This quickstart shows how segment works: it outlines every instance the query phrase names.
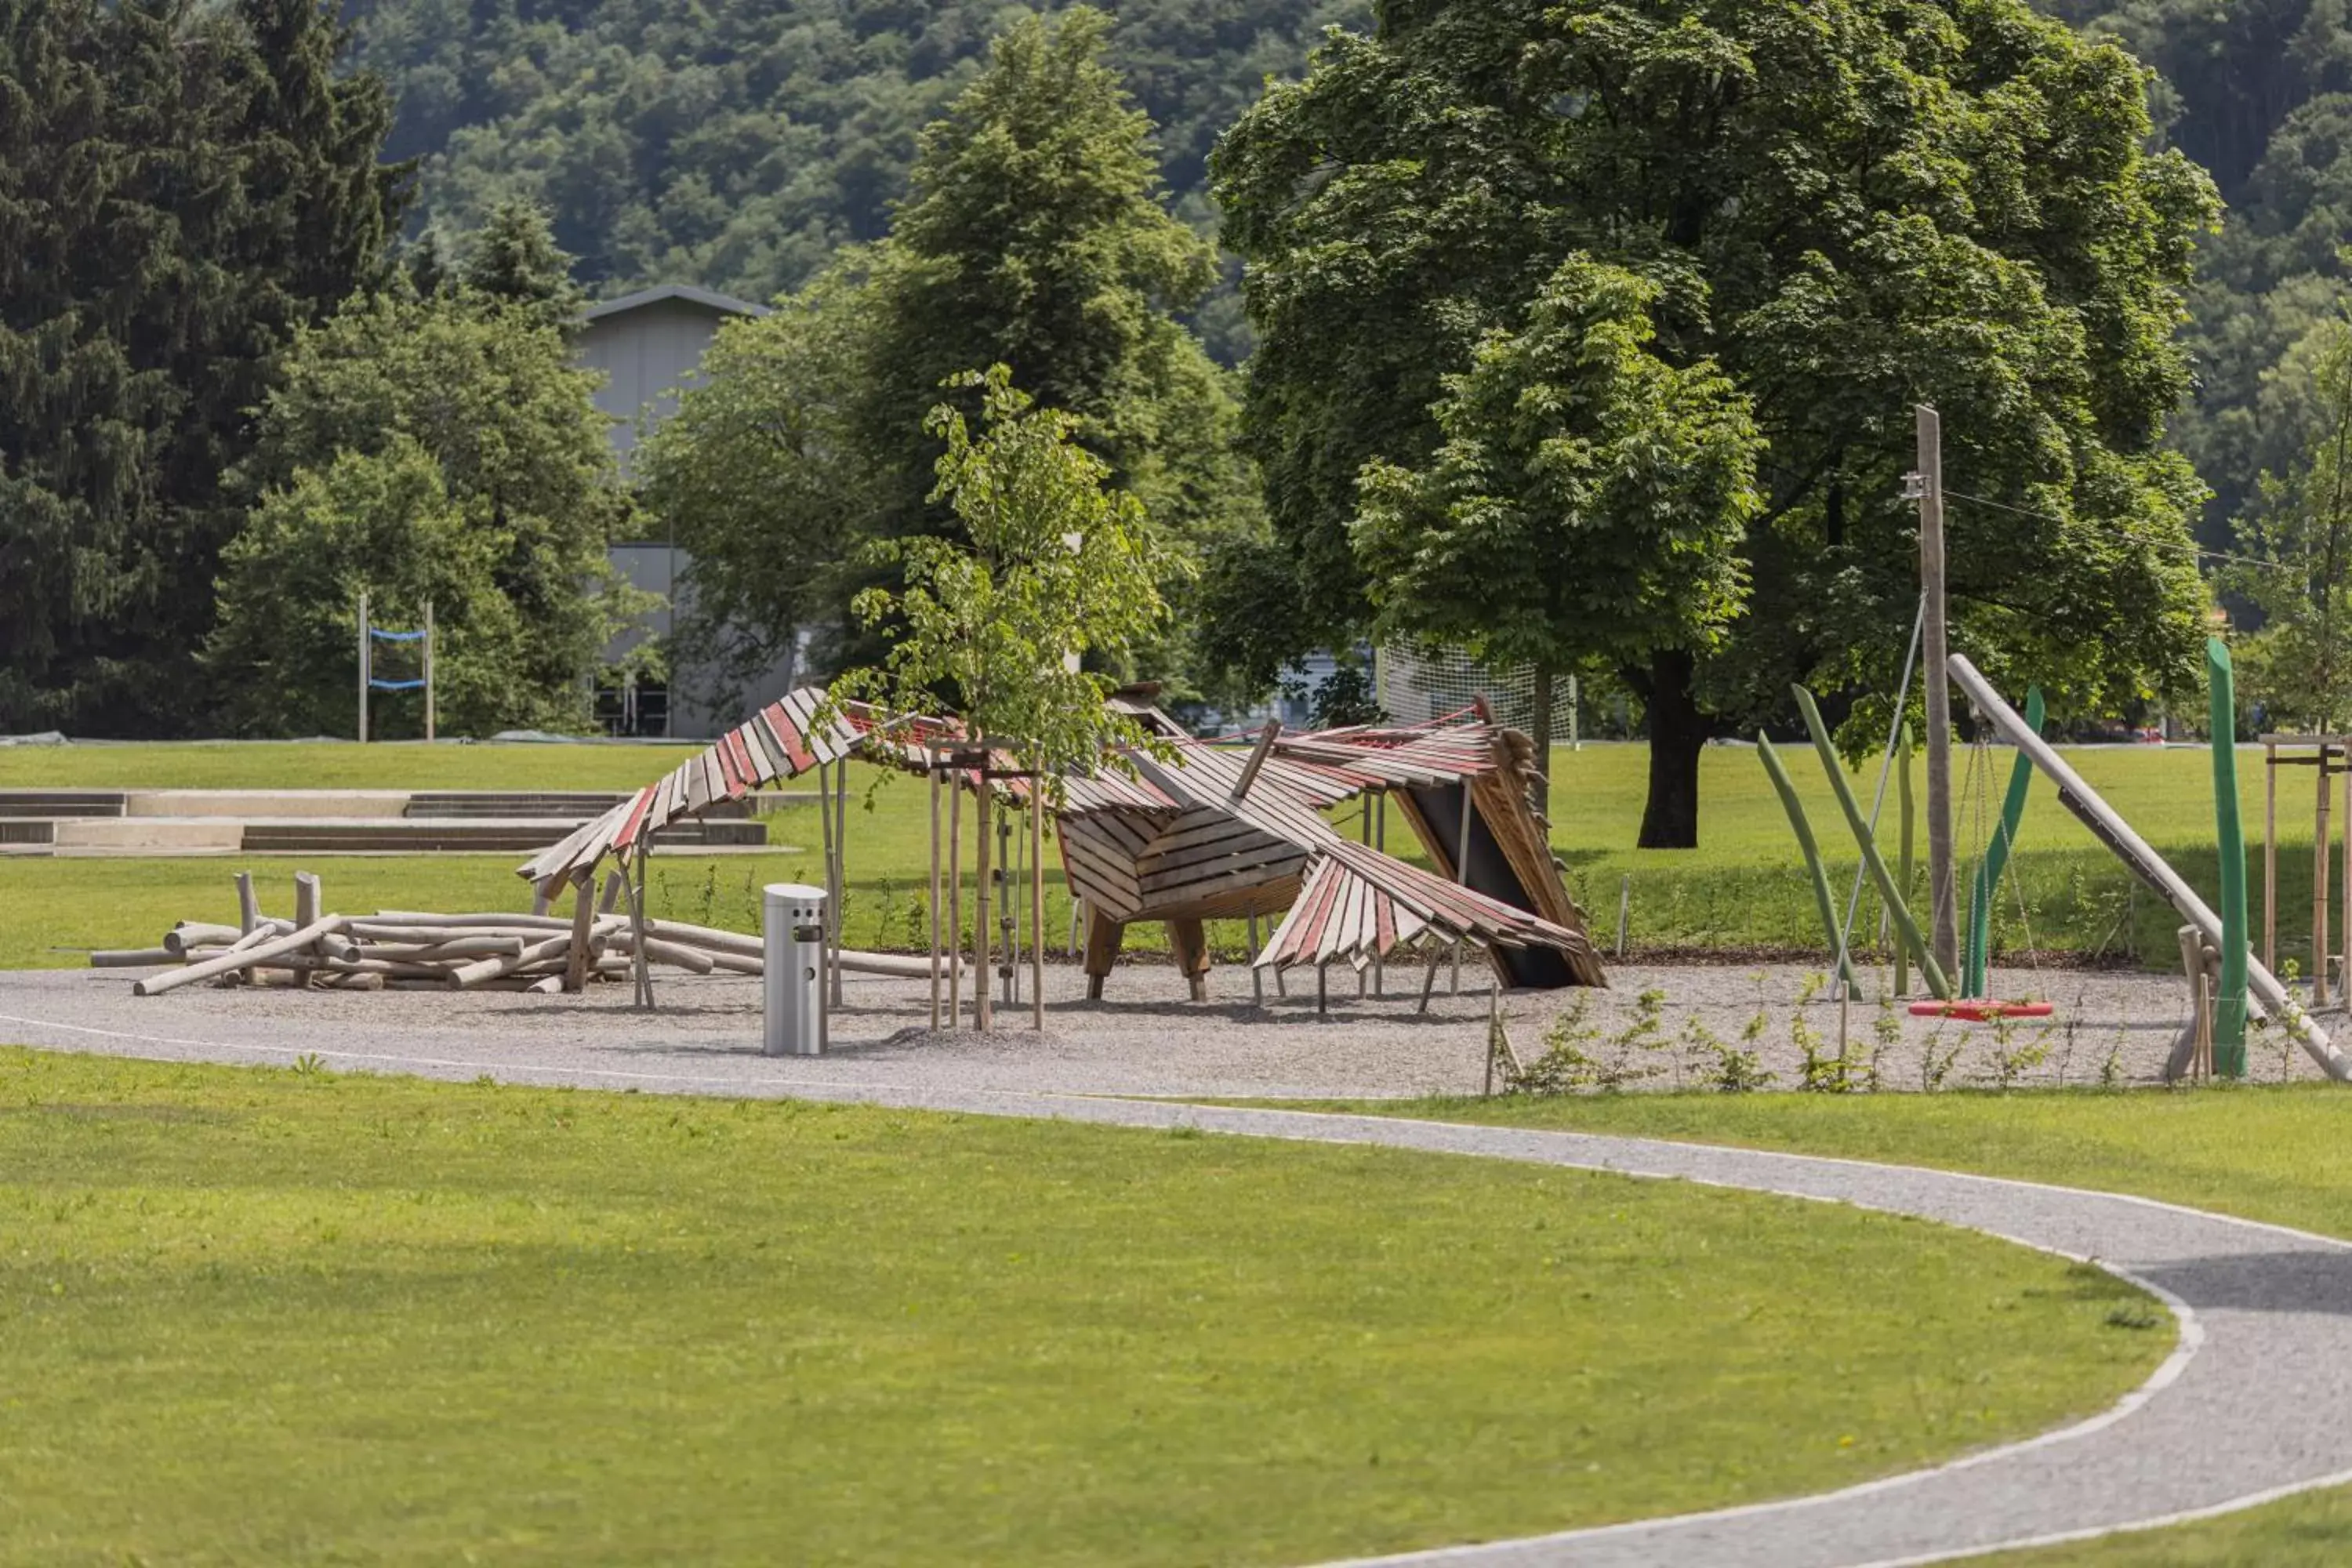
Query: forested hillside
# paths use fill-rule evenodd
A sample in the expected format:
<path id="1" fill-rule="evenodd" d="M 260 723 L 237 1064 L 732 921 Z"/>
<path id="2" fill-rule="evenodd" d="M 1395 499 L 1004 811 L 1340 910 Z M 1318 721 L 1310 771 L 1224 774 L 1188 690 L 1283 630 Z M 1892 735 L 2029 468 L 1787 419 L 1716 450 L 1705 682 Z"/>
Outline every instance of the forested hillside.
<path id="1" fill-rule="evenodd" d="M 2228 205 L 2222 231 L 2202 249 L 2189 337 L 2200 380 L 2194 405 L 2174 422 L 2175 437 L 2216 492 L 2204 532 L 2219 542 L 2248 507 L 2259 507 L 2258 477 L 2284 471 L 2310 441 L 2312 330 L 2336 310 L 2345 270 L 2338 249 L 2352 239 L 2352 7 L 2343 0 L 2053 0 L 2048 7 L 2096 35 L 2113 37 L 2161 75 L 2153 106 L 2166 139 L 2208 168 Z"/>
<path id="2" fill-rule="evenodd" d="M 759 300 L 805 281 L 840 245 L 881 237 L 921 127 L 970 77 L 1004 7 L 983 0 L 714 0 L 687 7 L 658 0 L 358 0 L 360 58 L 387 78 L 399 107 L 390 153 L 425 160 L 417 217 L 446 235 L 470 230 L 501 195 L 542 197 L 587 286 L 604 294 L 656 280 L 689 280 Z M 2218 494 L 2206 530 L 2217 541 L 2254 494 L 2258 475 L 2303 446 L 2293 350 L 2328 307 L 2352 211 L 2352 27 L 2347 0 L 2043 0 L 2047 10 L 2121 42 L 2163 75 L 2155 106 L 2168 139 L 2212 171 L 2231 212 L 2203 257 L 2193 333 L 2200 388 L 2176 437 Z M 1202 194 L 1206 153 L 1269 75 L 1295 75 L 1324 26 L 1366 18 L 1370 0 L 1111 0 L 1114 60 L 1160 131 L 1164 173 L 1176 210 L 1204 232 L 1214 222 Z M 1202 327 L 1216 351 L 1241 348 L 1230 295 L 1213 301 Z"/>
<path id="3" fill-rule="evenodd" d="M 419 216 L 445 235 L 470 230 L 501 195 L 536 195 L 553 208 L 558 240 L 579 258 L 579 277 L 600 293 L 656 280 L 689 280 L 761 300 L 804 281 L 843 244 L 882 237 L 920 130 L 970 79 L 1008 8 L 993 0 L 715 0 L 682 6 L 667 0 L 362 0 L 353 6 L 362 62 L 386 77 L 399 106 L 390 154 L 427 160 Z M 1368 0 L 1114 0 L 1113 62 L 1160 130 L 1164 174 L 1178 212 L 1203 231 L 1213 224 L 1202 193 L 1207 152 L 1272 73 L 1295 74 L 1324 26 L 1368 16 Z"/>

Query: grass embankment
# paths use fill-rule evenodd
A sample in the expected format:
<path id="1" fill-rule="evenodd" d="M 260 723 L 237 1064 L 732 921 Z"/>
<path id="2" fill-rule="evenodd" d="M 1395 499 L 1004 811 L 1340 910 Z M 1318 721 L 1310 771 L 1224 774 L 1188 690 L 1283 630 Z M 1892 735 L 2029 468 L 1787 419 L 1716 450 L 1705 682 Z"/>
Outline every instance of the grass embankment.
<path id="1" fill-rule="evenodd" d="M 2344 1153 L 2352 1128 L 2352 1098 L 2342 1087 L 2310 1085 L 2196 1093 L 1887 1096 L 1860 1100 L 1809 1095 L 1715 1097 L 1641 1095 L 1529 1100 L 1384 1102 L 1346 1108 L 1369 1112 L 1685 1140 L 1916 1164 L 2123 1192 L 2352 1238 L 2352 1165 Z M 2100 1542 L 1973 1560 L 2018 1568 L 2332 1568 L 2352 1557 L 2352 1489 L 2313 1493 L 2214 1521 Z"/>
<path id="2" fill-rule="evenodd" d="M 602 1095 L 0 1051 L 0 1211 L 16 1216 L 0 1250 L 0 1557 L 12 1561 L 725 1562 L 1294 1562 L 1633 1517 L 1816 1489 L 1910 1466 L 2106 1404 L 2169 1348 L 2168 1319 L 2101 1273 L 1920 1222 L 1688 1186 L 1440 1157 L 799 1104 Z"/>
<path id="3" fill-rule="evenodd" d="M 462 743 L 302 742 L 297 742 L 84 743 L 0 748 L 0 788 L 209 789 L 383 789 L 541 791 L 618 791 L 636 787 L 675 767 L 690 750 L 678 744 Z"/>
<path id="4" fill-rule="evenodd" d="M 1702 759 L 1703 841 L 1696 852 L 1635 849 L 1647 763 L 1642 746 L 1601 745 L 1554 753 L 1553 842 L 1604 946 L 1613 942 L 1621 886 L 1630 878 L 1629 946 L 1637 952 L 1697 949 L 1822 949 L 1819 921 L 1784 818 L 1749 748 L 1711 747 Z M 676 764 L 670 747 L 386 746 L 317 744 L 16 748 L 0 752 L 0 787 L 42 785 L 628 788 Z M 1997 946 L 2140 955 L 2161 966 L 2177 963 L 2176 916 L 2143 892 L 2037 780 L 1994 929 Z M 876 773 L 854 767 L 846 926 L 853 944 L 907 949 L 928 941 L 929 804 L 919 781 L 896 775 L 860 810 Z M 2072 762 L 2196 886 L 2217 882 L 2208 752 L 2112 747 L 2073 752 Z M 43 915 L 0 910 L 0 963 L 75 962 L 73 955 L 42 955 L 47 947 L 146 945 L 169 921 L 219 907 L 216 893 L 190 910 L 186 888 L 218 886 L 230 861 L 110 863 L 156 868 L 113 885 L 170 887 L 169 903 L 139 896 L 118 925 L 31 928 Z M 771 818 L 773 839 L 809 851 L 802 856 L 656 859 L 674 914 L 754 925 L 757 885 L 814 868 L 822 835 L 814 805 L 791 805 Z M 2289 773 L 2282 815 L 2280 957 L 2309 970 L 2310 807 L 2308 770 Z M 439 907 L 499 889 L 499 905 L 512 904 L 506 861 L 420 858 L 397 873 L 334 869 L 333 880 L 363 883 L 375 877 L 420 891 L 403 900 Z M 1821 770 L 1801 754 L 1791 766 L 1842 893 L 1855 865 Z M 18 861 L 0 861 L 0 883 L 38 891 L 78 882 L 97 861 L 76 860 L 50 884 Z M 2258 843 L 2263 818 L 2259 754 L 2247 753 L 2239 771 L 2249 837 Z M 1049 847 L 1047 942 L 1055 950 L 1068 942 L 1068 903 Z M 1223 952 L 1238 957 L 1246 942 L 1241 922 L 1221 922 L 1210 934 Z M 1136 948 L 1161 946 L 1160 932 L 1147 926 L 1130 934 Z M 1335 814 L 1344 832 L 1358 832 L 1357 806 Z M 1865 899 L 1861 929 L 1876 931 L 1875 907 Z M 1865 772 L 1856 785 L 1866 802 L 1876 774 Z M 1924 846 L 1914 903 L 1924 903 Z M 1392 823 L 1391 847 L 1406 847 L 1402 823 Z M 1961 828 L 1979 837 L 1973 812 L 1963 812 Z M 1895 843 L 1891 800 L 1882 840 Z M 2006 752 L 1995 752 L 1993 771 L 2005 776 Z"/>

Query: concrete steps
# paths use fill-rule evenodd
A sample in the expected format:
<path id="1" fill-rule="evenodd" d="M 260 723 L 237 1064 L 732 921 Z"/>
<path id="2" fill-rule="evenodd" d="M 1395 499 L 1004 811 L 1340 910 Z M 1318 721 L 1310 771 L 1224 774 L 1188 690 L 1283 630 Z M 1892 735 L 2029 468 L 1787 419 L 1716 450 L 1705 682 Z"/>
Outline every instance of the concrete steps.
<path id="1" fill-rule="evenodd" d="M 551 846 L 626 795 L 598 792 L 417 792 L 370 790 L 0 790 L 0 853 L 92 855 L 528 853 Z M 656 848 L 757 848 L 767 844 L 766 822 L 753 816 L 748 801 L 717 803 L 701 821 L 681 823 L 657 836 Z"/>
<path id="2" fill-rule="evenodd" d="M 126 814 L 128 796 L 124 791 L 81 789 L 38 790 L 29 789 L 0 790 L 0 818 L 121 817 Z"/>

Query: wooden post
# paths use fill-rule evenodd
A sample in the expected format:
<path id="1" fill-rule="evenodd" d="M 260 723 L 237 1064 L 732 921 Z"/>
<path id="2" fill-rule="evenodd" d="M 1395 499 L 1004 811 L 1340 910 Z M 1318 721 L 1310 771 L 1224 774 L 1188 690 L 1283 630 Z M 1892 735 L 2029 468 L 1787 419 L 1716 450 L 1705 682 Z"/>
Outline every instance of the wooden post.
<path id="1" fill-rule="evenodd" d="M 930 857 L 929 863 L 929 926 L 930 946 L 929 1027 L 935 1034 L 940 1027 L 941 981 L 940 967 L 942 955 L 940 951 L 941 836 L 940 787 L 938 748 L 927 742 L 926 754 L 929 797 Z"/>
<path id="2" fill-rule="evenodd" d="M 1360 840 L 1364 847 L 1370 847 L 1373 839 L 1372 822 L 1372 808 L 1373 792 L 1369 788 L 1361 798 L 1360 815 Z M 1359 998 L 1366 995 L 1369 981 L 1368 967 L 1357 969 Z"/>
<path id="3" fill-rule="evenodd" d="M 2343 963 L 2337 973 L 2338 994 L 2352 995 L 2352 742 L 2347 742 L 2342 748 L 2343 794 L 2345 852 L 2341 858 L 2342 913 L 2339 941 L 2342 944 Z"/>
<path id="4" fill-rule="evenodd" d="M 1493 1093 L 1496 1037 L 1499 1016 L 1499 979 L 1490 983 L 1490 1001 L 1486 1047 L 1485 1064 L 1485 1078 L 1482 1092 L 1482 1098 L 1491 1098 Z"/>
<path id="5" fill-rule="evenodd" d="M 845 862 L 847 759 L 845 755 L 834 763 L 835 795 L 834 811 L 835 827 L 835 863 L 832 893 L 831 941 L 827 952 L 830 1005 L 836 1008 L 844 1004 L 841 954 L 845 944 L 846 868 Z M 820 1009 L 820 1048 L 825 1044 L 824 1011 Z"/>
<path id="6" fill-rule="evenodd" d="M 2275 743 L 2265 742 L 2264 922 L 2263 952 L 2264 966 L 2276 973 L 2277 834 L 2277 749 Z"/>
<path id="7" fill-rule="evenodd" d="M 240 913 L 240 931 L 249 937 L 262 923 L 257 900 L 250 873 L 241 871 L 235 874 Z M 238 970 L 239 984 L 252 984 L 257 977 L 255 969 L 247 967 Z"/>
<path id="8" fill-rule="evenodd" d="M 960 769 L 950 773 L 946 783 L 950 793 L 948 877 L 948 1027 L 961 1028 L 961 963 L 962 944 L 961 831 L 962 784 Z"/>
<path id="9" fill-rule="evenodd" d="M 596 915 L 594 904 L 595 886 L 593 869 L 577 882 L 571 937 L 562 984 L 563 993 L 583 993 L 592 966 L 591 943 Z"/>
<path id="10" fill-rule="evenodd" d="M 633 966 L 635 980 L 635 1005 L 651 1011 L 655 1005 L 651 982 L 646 910 L 646 878 L 647 846 L 642 839 L 630 853 L 635 869 L 629 884 L 633 941 Z M 631 862 L 625 859 L 625 868 Z"/>
<path id="11" fill-rule="evenodd" d="M 1206 977 L 1210 965 L 1203 923 L 1200 919 L 1175 919 L 1166 921 L 1171 953 L 1181 973 L 1186 981 L 1190 1000 L 1196 1002 L 1206 1002 Z"/>
<path id="12" fill-rule="evenodd" d="M 990 915 L 991 839 L 992 793 L 986 746 L 983 737 L 979 792 L 976 802 L 976 859 L 973 983 L 974 1026 L 985 1033 L 992 1025 L 992 946 L 988 926 Z"/>
<path id="13" fill-rule="evenodd" d="M 998 923 L 1001 944 L 996 962 L 1003 1005 L 1013 1007 L 1018 1004 L 1019 936 L 1014 893 L 1020 876 L 1018 858 L 1024 846 L 1016 832 L 1019 818 L 1010 805 L 998 816 L 993 893 L 999 912 Z"/>
<path id="14" fill-rule="evenodd" d="M 369 737 L 368 711 L 371 673 L 371 645 L 368 595 L 362 591 L 359 596 L 357 616 L 358 636 L 358 695 L 357 738 L 360 743 L 367 743 Z"/>
<path id="15" fill-rule="evenodd" d="M 1087 998 L 1098 1001 L 1103 996 L 1105 982 L 1115 963 L 1123 941 L 1123 926 L 1090 904 L 1087 909 L 1087 927 L 1083 970 L 1087 977 Z"/>
<path id="16" fill-rule="evenodd" d="M 1261 950 L 1258 915 L 1253 910 L 1247 917 L 1247 936 L 1250 951 L 1254 1005 L 1262 1008 L 1264 1005 L 1264 984 L 1263 970 L 1255 963 Z"/>
<path id="17" fill-rule="evenodd" d="M 318 922 L 321 917 L 320 880 L 315 874 L 297 872 L 294 877 L 294 924 L 299 928 L 306 928 Z M 311 988 L 316 979 L 313 972 L 297 970 L 294 982 L 300 988 Z"/>
<path id="18" fill-rule="evenodd" d="M 1471 816 L 1473 808 L 1471 781 L 1465 776 L 1461 782 L 1462 815 L 1458 836 L 1454 881 L 1459 885 L 1467 885 L 1467 858 L 1470 842 Z M 1462 960 L 1462 943 L 1458 937 L 1453 946 L 1450 994 L 1459 994 Z M 1318 968 L 1318 1004 L 1322 984 Z"/>
<path id="19" fill-rule="evenodd" d="M 2310 944 L 2314 1010 L 2326 1006 L 2328 1000 L 2329 917 L 2332 831 L 2330 820 L 2331 782 L 2328 772 L 2332 748 L 2323 739 L 2318 752 L 2314 858 L 2312 940 Z"/>
<path id="20" fill-rule="evenodd" d="M 1385 854 L 1385 788 L 1374 793 L 1374 847 L 1377 852 Z M 1372 964 L 1372 994 L 1376 998 L 1384 996 L 1384 956 L 1376 953 Z M 1254 984 L 1257 984 L 1256 972 L 1253 969 Z"/>
<path id="21" fill-rule="evenodd" d="M 1932 955 L 1946 975 L 1956 973 L 1958 960 L 1951 792 L 1949 696 L 1939 416 L 1935 409 L 1922 404 L 1915 408 L 1917 456 L 1921 584 L 1924 596 L 1923 652 L 1927 734 L 1926 805 L 1930 878 Z"/>
<path id="22" fill-rule="evenodd" d="M 423 670 L 425 700 L 425 740 L 431 743 L 436 740 L 436 717 L 435 671 L 435 628 L 433 602 L 428 598 L 425 603 Z"/>
<path id="23" fill-rule="evenodd" d="M 1040 1032 L 1045 1026 L 1044 997 L 1043 921 L 1045 907 L 1045 887 L 1043 867 L 1043 837 L 1045 773 L 1041 763 L 1031 782 L 1031 949 L 1033 1026 Z"/>

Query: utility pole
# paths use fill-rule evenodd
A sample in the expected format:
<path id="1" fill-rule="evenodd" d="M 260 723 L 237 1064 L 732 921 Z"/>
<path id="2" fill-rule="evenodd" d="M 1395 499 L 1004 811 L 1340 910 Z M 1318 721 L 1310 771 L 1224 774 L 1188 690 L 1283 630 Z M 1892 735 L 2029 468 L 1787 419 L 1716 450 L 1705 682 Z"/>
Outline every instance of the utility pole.
<path id="1" fill-rule="evenodd" d="M 1921 585 L 1924 598 L 1923 670 L 1926 702 L 1926 806 L 1929 862 L 1932 930 L 1929 941 L 1936 959 L 1947 973 L 1957 973 L 1958 952 L 1955 869 L 1950 794 L 1950 719 L 1939 417 L 1933 406 L 1916 405 L 1917 467 L 1910 487 L 1918 503 Z"/>

